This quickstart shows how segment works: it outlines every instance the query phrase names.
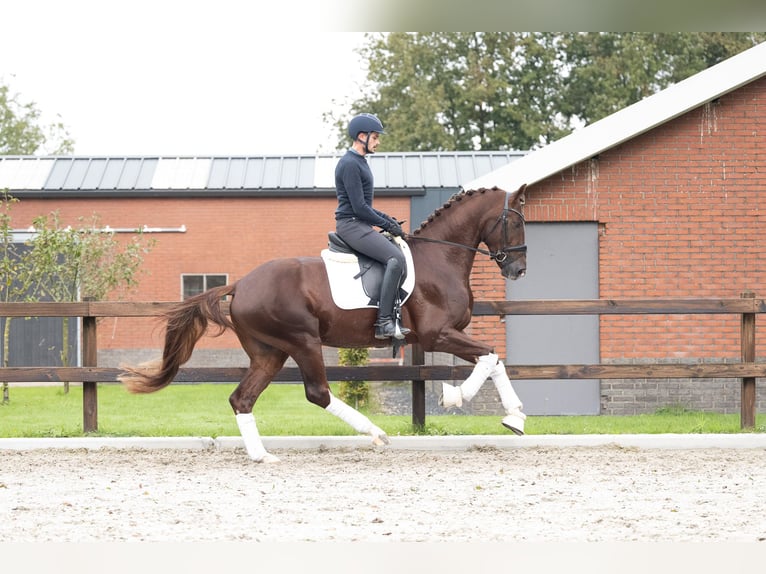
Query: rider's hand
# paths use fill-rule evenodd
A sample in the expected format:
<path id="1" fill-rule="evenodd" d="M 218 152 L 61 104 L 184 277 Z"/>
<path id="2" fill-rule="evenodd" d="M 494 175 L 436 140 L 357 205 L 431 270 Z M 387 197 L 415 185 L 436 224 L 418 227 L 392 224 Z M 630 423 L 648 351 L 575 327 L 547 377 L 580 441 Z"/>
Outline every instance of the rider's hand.
<path id="1" fill-rule="evenodd" d="M 405 238 L 405 234 L 401 226 L 398 222 L 394 221 L 390 221 L 388 227 L 387 225 L 386 231 L 393 235 L 401 238 Z"/>

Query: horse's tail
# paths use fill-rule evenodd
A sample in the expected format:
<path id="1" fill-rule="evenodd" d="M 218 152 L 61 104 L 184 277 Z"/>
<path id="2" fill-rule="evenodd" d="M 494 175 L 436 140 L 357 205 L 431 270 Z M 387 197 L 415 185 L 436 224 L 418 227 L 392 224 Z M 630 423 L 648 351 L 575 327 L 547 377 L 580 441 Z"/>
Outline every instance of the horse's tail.
<path id="1" fill-rule="evenodd" d="M 226 315 L 221 306 L 221 298 L 235 293 L 235 284 L 214 288 L 185 300 L 173 307 L 163 315 L 167 321 L 162 359 L 134 367 L 127 367 L 123 369 L 125 373 L 118 377 L 130 393 L 148 393 L 155 392 L 169 385 L 173 380 L 181 365 L 190 360 L 195 344 L 206 333 L 209 321 L 219 326 L 219 331 L 212 334 L 219 337 L 227 328 L 234 328 L 230 318 Z"/>

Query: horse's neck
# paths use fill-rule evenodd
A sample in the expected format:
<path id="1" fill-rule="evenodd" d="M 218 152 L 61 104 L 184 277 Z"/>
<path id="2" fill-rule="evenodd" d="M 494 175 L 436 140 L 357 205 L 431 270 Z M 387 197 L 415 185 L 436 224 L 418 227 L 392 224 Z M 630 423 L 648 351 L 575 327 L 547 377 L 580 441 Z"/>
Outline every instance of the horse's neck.
<path id="1" fill-rule="evenodd" d="M 475 250 L 480 244 L 482 230 L 495 210 L 487 206 L 492 202 L 483 201 L 478 197 L 467 197 L 453 204 L 448 208 L 442 208 L 438 215 L 421 228 L 417 235 L 431 241 L 414 242 L 415 246 L 429 253 L 433 253 L 437 250 L 449 249 L 450 262 L 458 267 L 464 268 L 466 273 L 470 273 L 476 254 Z M 454 245 L 441 245 L 435 242 L 447 242 Z"/>
<path id="2" fill-rule="evenodd" d="M 452 242 L 476 249 L 481 241 L 481 233 L 487 222 L 493 216 L 494 210 L 489 206 L 490 202 L 482 200 L 478 197 L 467 197 L 455 203 L 448 208 L 441 208 L 441 213 L 421 229 L 418 234 L 429 239 Z"/>

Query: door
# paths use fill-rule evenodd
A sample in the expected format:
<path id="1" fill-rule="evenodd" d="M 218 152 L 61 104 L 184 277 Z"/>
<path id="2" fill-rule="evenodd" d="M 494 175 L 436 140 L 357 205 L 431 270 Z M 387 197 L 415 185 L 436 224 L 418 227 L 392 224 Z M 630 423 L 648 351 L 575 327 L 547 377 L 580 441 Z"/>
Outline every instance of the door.
<path id="1" fill-rule="evenodd" d="M 523 279 L 507 282 L 507 300 L 540 299 L 598 299 L 598 223 L 529 223 L 526 228 L 527 258 L 527 274 Z M 599 319 L 597 315 L 506 316 L 508 365 L 593 364 L 599 363 Z M 591 415 L 600 413 L 600 380 L 525 380 L 513 381 L 513 385 L 524 405 L 524 412 L 530 415 Z"/>

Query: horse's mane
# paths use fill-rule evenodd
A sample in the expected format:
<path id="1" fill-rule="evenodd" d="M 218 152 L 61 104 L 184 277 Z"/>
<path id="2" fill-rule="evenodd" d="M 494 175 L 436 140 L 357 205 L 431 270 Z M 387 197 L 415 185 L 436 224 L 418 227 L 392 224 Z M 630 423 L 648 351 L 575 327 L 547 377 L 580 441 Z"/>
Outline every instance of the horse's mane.
<path id="1" fill-rule="evenodd" d="M 464 190 L 454 194 L 448 200 L 442 207 L 438 208 L 424 221 L 420 225 L 413 233 L 413 235 L 417 235 L 431 223 L 438 218 L 441 217 L 445 210 L 449 209 L 454 205 L 466 198 L 478 194 L 483 194 L 488 191 L 497 190 L 497 186 L 490 189 L 486 188 L 482 188 L 475 190 Z"/>

